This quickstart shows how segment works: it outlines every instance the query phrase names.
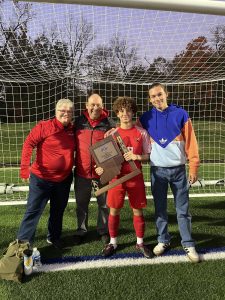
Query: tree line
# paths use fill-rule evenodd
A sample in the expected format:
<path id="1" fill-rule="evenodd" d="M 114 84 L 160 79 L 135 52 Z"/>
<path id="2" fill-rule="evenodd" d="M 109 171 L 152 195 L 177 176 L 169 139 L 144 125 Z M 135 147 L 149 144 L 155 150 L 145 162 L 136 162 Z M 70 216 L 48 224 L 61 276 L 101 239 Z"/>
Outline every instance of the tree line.
<path id="1" fill-rule="evenodd" d="M 221 116 L 219 106 L 224 104 L 223 89 L 223 71 L 225 67 L 225 26 L 221 25 L 212 29 L 212 37 L 210 41 L 204 36 L 195 37 L 187 44 L 183 51 L 175 55 L 173 59 L 169 60 L 163 57 L 156 57 L 152 62 L 148 61 L 147 57 L 139 58 L 137 49 L 131 46 L 122 37 L 112 36 L 107 45 L 97 45 L 92 49 L 91 44 L 97 33 L 93 33 L 93 25 L 82 16 L 76 23 L 70 15 L 67 21 L 63 41 L 54 25 L 48 32 L 43 29 L 42 33 L 33 39 L 29 35 L 29 24 L 32 19 L 37 17 L 32 9 L 33 4 L 14 1 L 15 15 L 11 22 L 5 23 L 1 14 L 0 17 L 0 112 L 1 122 L 9 122 L 34 121 L 51 116 L 54 112 L 53 108 L 56 100 L 63 97 L 70 97 L 78 108 L 75 112 L 80 113 L 80 103 L 85 102 L 86 93 L 88 88 L 98 89 L 103 95 L 107 106 L 110 107 L 113 99 L 119 94 L 125 93 L 135 98 L 141 105 L 140 110 L 147 108 L 147 100 L 143 104 L 143 99 L 148 99 L 146 94 L 147 86 L 142 85 L 157 81 L 171 83 L 168 87 L 172 94 L 174 102 L 183 104 L 193 108 L 195 118 L 200 118 L 203 107 L 207 116 L 213 114 L 208 111 L 213 109 L 215 119 Z M 214 83 L 194 83 L 210 79 L 219 79 Z M 4 0 L 1 0 L 0 6 L 4 4 Z"/>

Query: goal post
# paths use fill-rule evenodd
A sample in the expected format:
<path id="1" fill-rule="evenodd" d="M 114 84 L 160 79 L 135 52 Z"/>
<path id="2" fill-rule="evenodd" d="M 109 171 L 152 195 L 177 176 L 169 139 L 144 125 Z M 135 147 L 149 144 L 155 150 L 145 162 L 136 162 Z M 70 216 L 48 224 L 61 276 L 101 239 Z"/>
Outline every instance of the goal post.
<path id="1" fill-rule="evenodd" d="M 167 86 L 169 93 L 169 101 L 182 106 L 187 110 L 192 120 L 199 144 L 201 162 L 200 179 L 190 190 L 196 193 L 225 193 L 225 41 L 225 1 L 115 1 L 62 1 L 4 1 L 0 2 L 0 16 L 2 23 L 0 31 L 0 200 L 24 199 L 27 189 L 19 178 L 19 170 L 21 151 L 24 140 L 32 127 L 40 120 L 54 117 L 55 103 L 61 98 L 68 98 L 75 102 L 75 116 L 79 115 L 85 107 L 87 91 L 91 89 L 98 90 L 103 97 L 105 106 L 112 117 L 116 118 L 112 111 L 112 104 L 116 97 L 125 95 L 133 97 L 138 104 L 138 116 L 151 107 L 146 96 L 149 85 L 154 82 L 162 82 Z M 147 186 L 149 186 L 149 165 L 143 166 Z"/>

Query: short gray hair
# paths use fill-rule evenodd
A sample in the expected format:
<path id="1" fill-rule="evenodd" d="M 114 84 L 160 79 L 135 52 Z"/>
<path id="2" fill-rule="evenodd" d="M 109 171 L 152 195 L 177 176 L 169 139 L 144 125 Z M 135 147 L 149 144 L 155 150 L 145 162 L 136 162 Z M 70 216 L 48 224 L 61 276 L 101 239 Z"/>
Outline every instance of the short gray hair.
<path id="1" fill-rule="evenodd" d="M 71 109 L 74 110 L 74 103 L 69 99 L 60 99 L 56 104 L 56 111 L 65 104 Z"/>

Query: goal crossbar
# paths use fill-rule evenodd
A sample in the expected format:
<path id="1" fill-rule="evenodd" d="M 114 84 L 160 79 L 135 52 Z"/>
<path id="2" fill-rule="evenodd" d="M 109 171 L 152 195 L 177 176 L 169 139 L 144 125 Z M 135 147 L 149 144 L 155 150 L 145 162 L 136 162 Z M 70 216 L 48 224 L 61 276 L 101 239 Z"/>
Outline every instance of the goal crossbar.
<path id="1" fill-rule="evenodd" d="M 172 1 L 164 0 L 131 0 L 26 0 L 24 1 L 33 2 L 63 3 L 74 4 L 88 5 L 101 6 L 107 6 L 114 7 L 133 8 L 142 9 L 159 10 L 170 11 L 195 13 L 204 14 L 221 15 L 225 15 L 225 2 L 216 0 L 181 0 L 183 1 L 177 0 L 170 0 Z"/>

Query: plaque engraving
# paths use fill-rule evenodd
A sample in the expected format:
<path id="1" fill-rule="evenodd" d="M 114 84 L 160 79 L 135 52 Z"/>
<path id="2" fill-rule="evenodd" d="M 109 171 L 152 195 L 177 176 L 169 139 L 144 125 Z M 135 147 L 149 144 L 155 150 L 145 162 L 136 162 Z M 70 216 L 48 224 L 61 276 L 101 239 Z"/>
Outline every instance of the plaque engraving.
<path id="1" fill-rule="evenodd" d="M 127 152 L 128 150 L 123 142 L 122 138 L 117 131 L 113 134 L 114 137 L 111 135 L 90 147 L 91 153 L 98 167 L 102 167 L 104 170 L 103 174 L 100 177 L 100 181 L 102 185 L 106 184 L 115 177 L 120 174 L 121 167 L 124 160 L 123 154 Z M 98 196 L 103 193 L 116 186 L 134 177 L 141 173 L 140 169 L 138 169 L 133 161 L 129 161 L 131 168 L 131 173 L 127 174 L 112 182 L 100 188 L 95 191 L 95 195 Z"/>

